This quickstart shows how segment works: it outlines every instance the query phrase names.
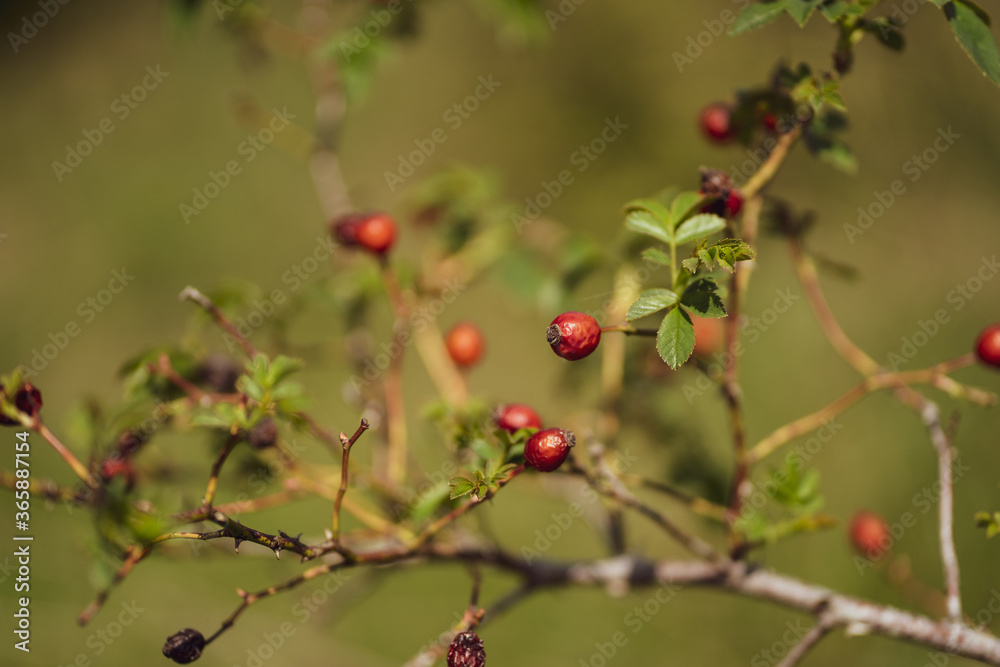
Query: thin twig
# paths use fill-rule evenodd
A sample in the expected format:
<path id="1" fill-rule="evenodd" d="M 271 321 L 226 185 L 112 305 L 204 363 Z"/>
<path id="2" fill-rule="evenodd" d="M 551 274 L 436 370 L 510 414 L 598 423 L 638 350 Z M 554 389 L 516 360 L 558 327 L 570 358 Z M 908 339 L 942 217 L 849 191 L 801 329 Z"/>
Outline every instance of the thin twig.
<path id="1" fill-rule="evenodd" d="M 821 614 L 818 623 L 805 634 L 801 639 L 788 653 L 782 661 L 776 667 L 793 667 L 801 662 L 801 661 L 833 628 L 832 624 Z"/>
<path id="2" fill-rule="evenodd" d="M 603 461 L 603 457 L 599 451 L 595 457 L 599 474 L 593 475 L 571 459 L 568 469 L 570 473 L 582 476 L 595 491 L 639 512 L 661 527 L 667 534 L 693 554 L 710 561 L 718 560 L 720 556 L 712 546 L 698 537 L 689 533 L 664 515 L 643 503 L 626 488 Z"/>
<path id="3" fill-rule="evenodd" d="M 44 423 L 40 416 L 36 416 L 31 428 L 40 434 L 49 443 L 71 468 L 75 474 L 91 488 L 95 489 L 99 486 L 97 481 L 92 476 L 89 471 L 61 441 L 51 431 Z"/>
<path id="4" fill-rule="evenodd" d="M 784 162 L 789 152 L 801 135 L 802 130 L 801 126 L 797 126 L 779 137 L 773 150 L 752 176 L 739 188 L 744 197 L 748 199 L 759 193 L 774 177 Z"/>
<path id="5" fill-rule="evenodd" d="M 258 351 L 252 343 L 243 336 L 215 304 L 201 292 L 192 286 L 186 286 L 179 296 L 180 300 L 191 300 L 208 312 L 219 326 L 225 330 L 227 334 L 233 337 L 251 359 L 258 355 Z"/>
<path id="6" fill-rule="evenodd" d="M 209 479 L 206 488 L 201 505 L 204 508 L 211 509 L 217 489 L 218 483 L 218 478 L 222 467 L 230 454 L 238 442 L 242 440 L 238 432 L 231 432 L 226 441 L 224 446 L 212 466 Z"/>
<path id="7" fill-rule="evenodd" d="M 946 589 L 946 598 L 948 618 L 959 623 L 962 619 L 959 566 L 954 539 L 954 498 L 952 469 L 953 457 L 951 442 L 941 423 L 940 410 L 936 404 L 926 399 L 920 415 L 938 455 L 938 473 L 940 489 L 939 510 L 939 538 Z"/>
<path id="8" fill-rule="evenodd" d="M 814 430 L 829 422 L 846 410 L 861 398 L 872 392 L 885 389 L 896 389 L 913 384 L 936 384 L 939 378 L 944 377 L 943 373 L 962 368 L 972 363 L 970 355 L 964 356 L 920 370 L 891 373 L 883 372 L 867 378 L 821 409 L 780 427 L 754 445 L 749 452 L 749 460 L 759 461 L 794 438 Z"/>
<path id="9" fill-rule="evenodd" d="M 341 471 L 341 480 L 336 499 L 334 503 L 331 521 L 332 525 L 331 539 L 334 545 L 340 546 L 340 515 L 341 505 L 347 490 L 349 471 L 349 455 L 352 446 L 369 427 L 367 419 L 362 418 L 359 427 L 350 439 L 342 432 L 339 437 L 342 444 L 343 453 Z"/>

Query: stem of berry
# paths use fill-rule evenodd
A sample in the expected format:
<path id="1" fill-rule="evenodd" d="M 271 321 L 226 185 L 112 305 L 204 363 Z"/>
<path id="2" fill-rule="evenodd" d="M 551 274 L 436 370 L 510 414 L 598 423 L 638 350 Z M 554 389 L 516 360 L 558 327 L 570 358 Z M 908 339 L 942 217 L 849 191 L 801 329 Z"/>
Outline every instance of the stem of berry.
<path id="1" fill-rule="evenodd" d="M 40 434 L 56 451 L 71 468 L 78 477 L 91 488 L 97 489 L 98 484 L 89 471 L 75 456 L 48 428 L 44 423 L 40 416 L 36 416 L 33 423 L 30 428 Z"/>
<path id="2" fill-rule="evenodd" d="M 385 476 L 389 484 L 395 486 L 402 484 L 405 479 L 408 456 L 407 435 L 402 380 L 403 349 L 401 346 L 400 353 L 392 357 L 383 383 L 387 426 L 387 442 L 385 466 Z M 409 309 L 400 287 L 398 279 L 385 254 L 380 259 L 383 281 L 391 302 L 395 318 L 393 335 L 396 339 L 407 325 L 409 314 Z"/>
<path id="3" fill-rule="evenodd" d="M 333 508 L 331 523 L 331 539 L 336 548 L 340 546 L 340 512 L 343 499 L 347 490 L 349 465 L 349 454 L 352 446 L 369 427 L 369 423 L 366 419 L 362 419 L 358 428 L 350 439 L 342 432 L 339 437 L 342 444 L 343 453 L 342 457 L 340 485 Z"/>
<path id="4" fill-rule="evenodd" d="M 180 300 L 191 300 L 209 313 L 219 326 L 235 339 L 251 359 L 255 358 L 259 353 L 253 344 L 243 336 L 214 303 L 198 290 L 192 286 L 186 286 L 179 296 Z"/>
<path id="5" fill-rule="evenodd" d="M 206 487 L 201 506 L 207 510 L 211 509 L 217 489 L 219 475 L 222 467 L 236 445 L 241 439 L 236 431 L 234 426 L 223 448 L 212 467 L 209 480 Z"/>
<path id="6" fill-rule="evenodd" d="M 649 337 L 657 337 L 657 329 L 638 329 L 629 324 L 620 324 L 618 325 L 611 325 L 603 327 L 601 329 L 602 334 L 610 332 L 620 332 L 626 335 Z"/>

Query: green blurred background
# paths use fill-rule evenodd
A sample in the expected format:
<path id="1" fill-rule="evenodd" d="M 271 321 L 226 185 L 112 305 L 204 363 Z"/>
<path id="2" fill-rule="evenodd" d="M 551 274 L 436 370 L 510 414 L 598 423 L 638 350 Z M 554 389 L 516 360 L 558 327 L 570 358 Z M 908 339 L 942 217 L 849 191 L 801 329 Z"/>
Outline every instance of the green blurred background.
<path id="1" fill-rule="evenodd" d="M 233 116 L 233 94 L 251 96 L 262 108 L 287 108 L 301 128 L 311 128 L 314 101 L 307 76 L 298 62 L 249 54 L 222 28 L 211 6 L 186 26 L 166 3 L 68 3 L 20 49 L 0 48 L 3 106 L 0 182 L 2 293 L 0 370 L 24 363 L 72 320 L 82 329 L 39 376 L 48 423 L 74 447 L 71 412 L 87 397 L 113 403 L 121 393 L 115 371 L 127 356 L 186 336 L 192 307 L 176 299 L 185 284 L 210 289 L 236 279 L 280 289 L 284 271 L 311 254 L 325 223 L 304 162 L 274 145 L 261 152 L 203 212 L 186 225 L 177 210 L 238 152 L 249 131 Z M 620 118 L 629 128 L 545 213 L 606 245 L 621 239 L 621 203 L 672 184 L 694 189 L 699 165 L 727 168 L 746 159 L 742 149 L 709 147 L 695 129 L 697 110 L 743 86 L 762 83 L 778 59 L 827 67 L 832 30 L 818 18 L 801 31 L 787 19 L 736 39 L 719 37 L 680 73 L 672 58 L 734 2 L 584 2 L 537 45 L 524 47 L 489 19 L 488 3 L 421 2 L 418 37 L 397 43 L 377 68 L 367 98 L 349 109 L 343 128 L 342 163 L 356 205 L 398 211 L 417 181 L 456 161 L 494 171 L 504 196 L 520 203 L 569 166 L 570 155 L 599 132 L 606 118 Z M 919 368 L 966 352 L 982 326 L 996 320 L 1000 280 L 990 280 L 958 310 L 946 296 L 999 249 L 1000 93 L 966 60 L 935 7 L 927 5 L 907 22 L 908 50 L 897 55 L 866 39 L 843 89 L 852 125 L 846 137 L 860 160 L 856 176 L 843 175 L 796 150 L 773 191 L 820 214 L 810 247 L 860 270 L 858 281 L 825 280 L 829 299 L 849 336 L 882 361 L 941 307 L 951 318 L 907 366 Z M 183 626 L 211 633 L 236 604 L 235 588 L 255 590 L 298 573 L 296 560 L 249 547 L 236 559 L 227 545 L 143 563 L 88 628 L 73 621 L 108 571 L 95 552 L 89 516 L 35 502 L 32 577 L 33 651 L 25 657 L 4 643 L 4 664 L 69 665 L 80 656 L 98 666 L 158 661 L 162 639 Z M 624 619 L 651 591 L 615 598 L 593 589 L 538 594 L 482 630 L 492 665 L 602 665 L 596 645 L 625 630 L 629 641 L 607 664 L 775 664 L 763 656 L 799 615 L 708 591 L 681 591 L 634 635 Z M 198 663 L 204 665 L 254 665 L 252 653 L 288 620 L 295 631 L 265 664 L 399 665 L 444 629 L 467 602 L 468 577 L 460 567 L 433 565 L 352 577 L 303 624 L 292 606 L 317 589 L 306 587 L 255 606 Z M 916 577 L 940 586 L 934 510 L 922 515 L 912 499 L 935 482 L 934 454 L 915 416 L 879 394 L 848 411 L 836 439 L 816 456 L 829 513 L 845 522 L 857 508 L 872 508 L 893 522 L 908 511 L 919 517 L 894 548 L 910 556 Z M 565 375 L 540 339 L 551 314 L 484 282 L 464 294 L 440 316 L 440 325 L 471 318 L 488 333 L 489 356 L 471 375 L 472 390 L 488 399 L 533 403 L 550 423 L 578 411 L 587 393 L 565 392 Z M 825 342 L 801 299 L 741 359 L 751 441 L 838 396 L 858 379 Z M 956 485 L 957 534 L 965 608 L 973 616 L 1000 590 L 1000 540 L 987 541 L 970 519 L 976 510 L 1000 508 L 997 413 L 935 397 L 962 414 L 956 443 L 969 470 Z M 727 466 L 726 427 L 721 403 L 711 391 L 689 408 L 677 384 L 673 393 L 644 407 L 679 423 L 671 441 L 625 426 L 622 442 L 638 454 L 643 472 L 666 476 L 681 440 L 705 448 L 704 460 Z M 793 539 L 759 554 L 766 565 L 883 602 L 912 608 L 912 603 L 871 571 L 859 576 L 840 528 Z M 351 429 L 358 415 L 340 393 L 347 372 L 335 324 L 321 316 L 295 331 L 296 342 L 311 347 L 311 368 L 304 375 L 315 414 L 332 429 Z M 480 512 L 505 545 L 516 550 L 581 495 L 578 483 L 531 482 Z M 488 74 L 502 84 L 402 188 L 390 193 L 383 176 Z M 924 665 L 928 651 L 880 638 L 845 638 L 839 633 L 819 646 L 806 664 Z M 903 174 L 904 164 L 950 126 L 960 137 L 865 234 L 849 242 L 843 228 Z M 177 491 L 160 491 L 159 498 L 194 502 L 206 469 L 197 439 L 158 435 L 147 452 L 151 459 L 179 461 Z M 761 313 L 784 288 L 799 292 L 782 242 L 764 239 L 746 313 Z M 326 502 L 307 502 L 254 517 L 254 526 L 315 535 L 329 516 Z M 428 386 L 412 358 L 407 366 L 417 378 L 407 394 L 418 451 L 430 470 L 435 469 L 434 429 L 418 425 Z M 60 183 L 51 165 L 106 117 L 116 128 Z M 546 554 L 564 558 L 602 555 L 605 547 L 581 519 Z M 111 105 L 141 81 L 148 65 L 170 74 L 123 120 Z M 89 322 L 77 306 L 99 293 L 122 266 L 136 279 Z M 34 477 L 71 482 L 64 464 L 35 436 L 32 461 Z M 642 520 L 629 521 L 635 547 L 656 555 L 681 555 Z M 38 8 L 35 2 L 0 2 L 5 36 Z M 99 638 L 132 600 L 143 612 L 111 643 Z M 368 6 L 357 2 L 336 4 L 344 30 L 367 18 Z M 1000 375 L 973 367 L 958 379 L 997 390 Z M 297 26 L 298 2 L 267 3 L 276 18 Z M 579 290 L 580 310 L 610 285 L 607 276 Z M 493 600 L 512 582 L 489 573 L 484 596 Z M 399 253 L 414 256 L 415 231 L 403 229 Z M 12 579 L 4 569 L 4 609 L 13 603 Z M 310 442 L 306 458 L 324 460 L 322 447 Z M 596 378 L 596 361 L 573 377 Z"/>

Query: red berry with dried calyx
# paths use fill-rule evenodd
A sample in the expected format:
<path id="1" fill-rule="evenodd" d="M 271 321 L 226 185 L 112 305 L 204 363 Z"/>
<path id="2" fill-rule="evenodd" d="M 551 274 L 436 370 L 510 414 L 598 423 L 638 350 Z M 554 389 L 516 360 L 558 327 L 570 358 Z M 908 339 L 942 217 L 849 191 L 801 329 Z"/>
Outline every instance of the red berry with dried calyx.
<path id="1" fill-rule="evenodd" d="M 523 404 L 513 403 L 499 406 L 493 416 L 494 421 L 498 427 L 510 433 L 514 433 L 518 430 L 525 428 L 542 428 L 543 423 L 538 413 L 529 406 Z"/>
<path id="2" fill-rule="evenodd" d="M 699 123 L 702 131 L 709 139 L 717 143 L 725 143 L 731 140 L 736 134 L 732 121 L 732 110 L 730 106 L 724 103 L 712 103 L 703 108 L 699 117 Z"/>
<path id="3" fill-rule="evenodd" d="M 569 455 L 570 450 L 575 444 L 575 437 L 572 432 L 557 428 L 550 428 L 538 432 L 532 435 L 525 445 L 524 452 L 525 461 L 527 465 L 541 472 L 550 472 L 559 468 Z"/>
<path id="4" fill-rule="evenodd" d="M 482 355 L 485 348 L 484 337 L 480 329 L 472 323 L 463 322 L 455 325 L 450 329 L 445 338 L 446 347 L 451 360 L 461 367 L 469 367 L 478 362 Z"/>
<path id="5" fill-rule="evenodd" d="M 448 667 L 485 667 L 486 655 L 483 642 L 475 632 L 463 632 L 456 635 L 448 649 L 447 662 Z"/>
<path id="6" fill-rule="evenodd" d="M 598 346 L 601 336 L 601 328 L 596 319 L 584 313 L 574 311 L 570 311 L 557 316 L 547 329 L 547 341 L 558 356 L 570 360 L 579 360 L 591 354 Z"/>
<path id="7" fill-rule="evenodd" d="M 330 229 L 331 233 L 338 242 L 347 247 L 360 247 L 378 255 L 386 253 L 394 243 L 396 235 L 396 223 L 390 216 L 384 213 L 353 213 L 342 216 L 331 222 Z"/>
<path id="8" fill-rule="evenodd" d="M 205 640 L 202 634 L 196 630 L 188 628 L 180 631 L 169 637 L 166 641 L 162 649 L 164 655 L 179 664 L 189 664 L 199 658 L 205 645 Z"/>
<path id="9" fill-rule="evenodd" d="M 890 549 L 892 540 L 887 524 L 879 515 L 868 511 L 859 511 L 854 516 L 849 527 L 849 538 L 854 548 L 862 555 L 870 559 L 875 560 L 879 558 Z"/>
<path id="10" fill-rule="evenodd" d="M 1000 323 L 989 326 L 983 330 L 977 341 L 976 348 L 976 355 L 981 362 L 987 365 L 1000 368 Z"/>

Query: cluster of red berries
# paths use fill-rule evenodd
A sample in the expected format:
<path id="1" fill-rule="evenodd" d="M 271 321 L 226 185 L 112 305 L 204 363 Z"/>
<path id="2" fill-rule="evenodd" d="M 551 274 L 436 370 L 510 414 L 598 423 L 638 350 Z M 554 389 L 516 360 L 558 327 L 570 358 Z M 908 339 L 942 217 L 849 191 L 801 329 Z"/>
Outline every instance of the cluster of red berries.
<path id="1" fill-rule="evenodd" d="M 725 144 L 730 142 L 738 136 L 740 128 L 734 120 L 734 109 L 732 105 L 722 102 L 714 102 L 704 107 L 701 111 L 699 117 L 699 125 L 702 132 L 710 141 L 720 144 Z M 758 123 L 771 133 L 780 133 L 788 130 L 783 130 L 776 114 L 772 111 L 765 111 L 757 115 Z"/>

